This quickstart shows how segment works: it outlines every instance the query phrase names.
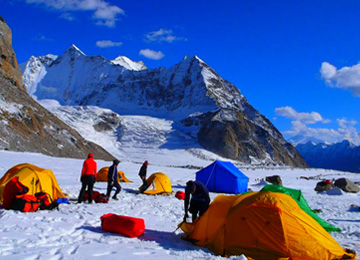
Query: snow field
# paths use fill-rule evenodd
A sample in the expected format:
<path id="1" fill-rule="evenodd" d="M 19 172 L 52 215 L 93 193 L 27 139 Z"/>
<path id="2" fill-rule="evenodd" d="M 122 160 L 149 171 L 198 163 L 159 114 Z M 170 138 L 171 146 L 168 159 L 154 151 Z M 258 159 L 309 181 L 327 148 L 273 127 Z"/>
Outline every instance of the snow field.
<path id="1" fill-rule="evenodd" d="M 189 159 L 191 165 L 203 166 L 208 165 L 212 161 L 199 159 L 186 151 L 180 151 L 177 157 L 170 151 L 162 149 L 162 161 L 156 158 L 160 155 L 149 151 L 146 158 L 150 163 L 148 170 L 148 176 L 152 173 L 160 171 L 168 175 L 172 183 L 173 189 L 173 194 L 165 196 L 160 195 L 152 196 L 135 193 L 142 182 L 137 174 L 142 162 L 140 153 L 135 161 L 128 160 L 119 164 L 119 170 L 123 170 L 127 178 L 133 181 L 132 183 L 122 183 L 122 190 L 117 201 L 112 200 L 107 204 L 78 204 L 60 205 L 59 211 L 40 211 L 33 213 L 25 213 L 13 211 L 0 210 L 0 217 L 3 228 L 0 232 L 0 259 L 146 259 L 221 259 L 207 249 L 194 246 L 190 243 L 181 239 L 181 231 L 174 232 L 183 217 L 183 202 L 174 197 L 174 193 L 179 190 L 183 190 L 187 180 L 195 178 L 196 169 L 187 169 L 178 162 L 185 162 L 185 158 Z M 280 175 L 283 181 L 284 186 L 302 190 L 306 199 L 311 207 L 322 210 L 319 216 L 344 230 L 340 233 L 332 233 L 333 237 L 345 248 L 349 248 L 360 252 L 360 212 L 349 211 L 349 206 L 354 203 L 360 204 L 360 194 L 350 194 L 344 193 L 338 196 L 333 196 L 325 194 L 318 194 L 313 190 L 319 179 L 301 180 L 300 176 L 316 176 L 320 179 L 346 177 L 354 181 L 360 180 L 360 175 L 317 169 L 241 169 L 250 178 L 249 187 L 256 192 L 263 187 L 260 180 L 271 175 Z M 56 158 L 37 154 L 0 151 L 0 170 L 3 174 L 11 167 L 19 163 L 26 162 L 53 170 L 61 188 L 72 199 L 76 199 L 80 188 L 80 172 L 83 160 Z M 132 239 L 102 231 L 100 219 L 102 215 L 110 212 L 144 219 L 146 230 L 144 236 Z M 95 190 L 105 193 L 107 183 L 95 183 Z M 97 160 L 99 168 L 111 165 L 111 162 Z M 230 258 L 245 260 L 244 255 Z M 211 193 L 211 200 L 219 194 Z M 187 156 L 179 160 L 179 156 Z"/>

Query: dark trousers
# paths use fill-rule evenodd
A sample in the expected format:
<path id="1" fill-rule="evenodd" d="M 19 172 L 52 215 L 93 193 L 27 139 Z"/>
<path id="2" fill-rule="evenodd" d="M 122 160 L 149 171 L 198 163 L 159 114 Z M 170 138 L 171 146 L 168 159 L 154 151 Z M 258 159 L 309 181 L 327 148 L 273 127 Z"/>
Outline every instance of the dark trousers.
<path id="1" fill-rule="evenodd" d="M 141 179 L 143 183 L 143 186 L 146 187 L 147 186 L 146 177 L 147 176 L 140 176 Z"/>
<path id="2" fill-rule="evenodd" d="M 93 175 L 85 175 L 81 177 L 81 180 L 82 186 L 79 194 L 78 201 L 80 203 L 82 202 L 85 194 L 86 186 L 88 189 L 87 188 L 88 193 L 88 202 L 91 203 L 92 203 L 93 186 L 94 186 L 95 180 L 95 176 Z"/>
<path id="3" fill-rule="evenodd" d="M 110 197 L 110 195 L 113 187 L 117 188 L 116 189 L 114 196 L 115 198 L 119 192 L 120 194 L 121 188 L 121 187 L 119 183 L 117 182 L 112 182 L 114 183 L 108 182 L 107 191 L 106 197 L 107 196 L 109 199 Z"/>
<path id="4" fill-rule="evenodd" d="M 205 201 L 194 200 L 192 199 L 191 198 L 190 203 L 189 211 L 192 215 L 192 221 L 193 221 L 197 218 L 199 213 L 199 217 L 207 210 L 209 206 L 209 202 Z"/>

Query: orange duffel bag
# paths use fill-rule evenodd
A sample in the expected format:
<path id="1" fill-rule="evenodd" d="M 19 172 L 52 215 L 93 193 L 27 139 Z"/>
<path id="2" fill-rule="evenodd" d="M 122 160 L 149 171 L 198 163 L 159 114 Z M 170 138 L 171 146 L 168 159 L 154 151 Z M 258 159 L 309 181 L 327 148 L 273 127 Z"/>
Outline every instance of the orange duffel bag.
<path id="1" fill-rule="evenodd" d="M 144 234 L 145 230 L 145 224 L 143 219 L 126 216 L 118 215 L 111 213 L 110 213 L 103 215 L 101 218 L 101 225 L 104 231 L 121 234 L 122 235 L 133 238 L 133 237 L 137 237 Z"/>

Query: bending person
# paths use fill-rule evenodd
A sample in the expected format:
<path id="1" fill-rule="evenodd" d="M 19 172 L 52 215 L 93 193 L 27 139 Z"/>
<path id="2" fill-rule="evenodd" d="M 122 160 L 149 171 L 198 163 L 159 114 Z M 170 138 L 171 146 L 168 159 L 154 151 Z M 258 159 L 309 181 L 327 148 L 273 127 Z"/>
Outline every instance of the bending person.
<path id="1" fill-rule="evenodd" d="M 186 222 L 186 218 L 189 218 L 188 211 L 192 214 L 192 221 L 193 221 L 198 218 L 199 213 L 199 217 L 208 209 L 210 202 L 209 192 L 205 185 L 202 183 L 198 181 L 188 181 L 186 184 L 184 205 L 185 215 L 183 221 Z M 190 201 L 190 208 L 189 205 L 189 199 Z M 191 195 L 191 201 L 190 198 L 190 193 Z"/>

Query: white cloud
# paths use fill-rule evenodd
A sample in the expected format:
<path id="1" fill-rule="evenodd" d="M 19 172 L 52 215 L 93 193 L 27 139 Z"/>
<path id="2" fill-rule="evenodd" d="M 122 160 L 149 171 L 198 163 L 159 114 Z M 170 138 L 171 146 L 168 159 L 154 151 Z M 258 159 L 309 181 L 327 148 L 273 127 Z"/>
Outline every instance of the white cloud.
<path id="1" fill-rule="evenodd" d="M 337 123 L 339 127 L 337 129 L 323 128 L 316 128 L 308 127 L 307 124 L 312 124 L 316 122 L 328 123 L 330 120 L 323 119 L 321 115 L 316 112 L 306 113 L 302 113 L 296 112 L 293 108 L 289 107 L 283 107 L 275 109 L 275 110 L 278 115 L 283 116 L 290 119 L 294 119 L 291 123 L 291 129 L 282 133 L 291 137 L 300 136 L 311 139 L 316 139 L 321 140 L 325 142 L 332 143 L 340 142 L 344 140 L 348 140 L 356 145 L 360 145 L 360 137 L 359 133 L 355 127 L 357 123 L 355 120 L 348 120 L 345 118 L 337 119 Z"/>
<path id="2" fill-rule="evenodd" d="M 40 34 L 36 35 L 33 39 L 35 41 L 53 41 L 54 39 L 48 37 L 42 34 Z"/>
<path id="3" fill-rule="evenodd" d="M 277 108 L 275 110 L 276 114 L 290 119 L 293 119 L 300 122 L 307 124 L 313 124 L 319 122 L 325 123 L 329 123 L 331 121 L 327 119 L 325 119 L 317 112 L 303 113 L 305 112 L 298 112 L 294 109 L 292 107 L 286 106 L 287 107 L 283 107 Z"/>
<path id="4" fill-rule="evenodd" d="M 340 142 L 344 140 L 348 140 L 352 143 L 356 145 L 360 145 L 360 136 L 355 127 L 353 126 L 358 122 L 354 121 L 349 121 L 345 119 L 339 119 L 337 120 L 339 127 L 338 129 L 318 128 L 312 128 L 305 125 L 298 121 L 293 121 L 292 123 L 291 130 L 282 133 L 292 136 L 300 136 L 309 137 L 321 140 L 325 142 L 332 143 Z"/>
<path id="5" fill-rule="evenodd" d="M 348 89 L 356 96 L 360 96 L 360 63 L 357 64 L 350 67 L 345 67 L 338 69 L 334 66 L 327 62 L 323 62 L 321 67 L 320 72 L 322 76 L 326 81 L 326 83 L 333 87 Z"/>
<path id="6" fill-rule="evenodd" d="M 358 123 L 354 120 L 348 121 L 348 120 L 344 118 L 342 119 L 337 119 L 337 121 L 340 127 L 338 131 L 343 137 L 344 135 L 344 139 L 348 140 L 354 143 L 355 144 L 360 145 L 360 138 L 359 133 L 358 133 L 356 128 L 354 126 Z"/>
<path id="7" fill-rule="evenodd" d="M 143 49 L 141 50 L 140 50 L 139 54 L 145 57 L 150 59 L 157 60 L 162 59 L 165 55 L 160 51 L 156 51 L 148 49 Z"/>
<path id="8" fill-rule="evenodd" d="M 150 42 L 161 42 L 163 41 L 171 43 L 172 42 L 176 40 L 186 40 L 186 38 L 182 37 L 178 37 L 174 35 L 172 30 L 164 29 L 160 29 L 157 31 L 152 31 L 145 35 L 145 41 Z"/>
<path id="9" fill-rule="evenodd" d="M 72 14 L 65 12 L 67 13 L 62 13 L 60 16 L 60 18 L 70 21 L 72 21 L 76 20 L 74 16 Z"/>
<path id="10" fill-rule="evenodd" d="M 345 139 L 339 131 L 340 130 L 336 130 L 327 128 L 312 128 L 298 121 L 293 121 L 292 120 L 291 125 L 292 123 L 291 130 L 285 131 L 283 133 L 290 136 L 298 136 L 309 137 L 309 138 L 321 140 L 325 142 L 332 143 L 339 142 Z"/>
<path id="11" fill-rule="evenodd" d="M 122 45 L 122 42 L 114 42 L 110 40 L 100 40 L 102 41 L 97 41 L 96 44 L 97 47 L 104 48 L 113 47 L 117 47 Z"/>
<path id="12" fill-rule="evenodd" d="M 126 13 L 119 7 L 111 4 L 103 0 L 26 0 L 27 3 L 32 4 L 41 4 L 54 9 L 64 12 L 60 17 L 70 20 L 74 17 L 67 12 L 72 11 L 94 11 L 93 17 L 99 25 L 104 25 L 110 27 L 114 27 L 117 19 L 118 15 L 123 15 Z"/>

